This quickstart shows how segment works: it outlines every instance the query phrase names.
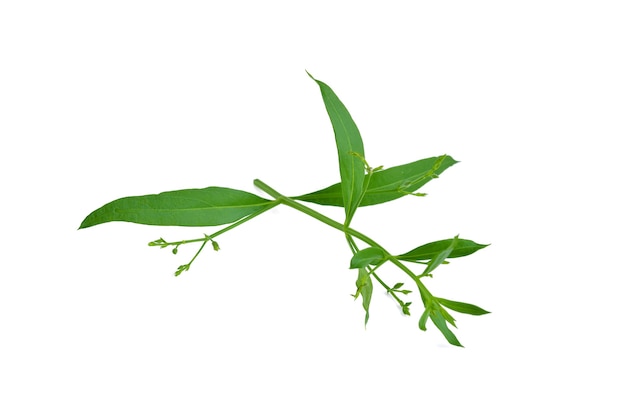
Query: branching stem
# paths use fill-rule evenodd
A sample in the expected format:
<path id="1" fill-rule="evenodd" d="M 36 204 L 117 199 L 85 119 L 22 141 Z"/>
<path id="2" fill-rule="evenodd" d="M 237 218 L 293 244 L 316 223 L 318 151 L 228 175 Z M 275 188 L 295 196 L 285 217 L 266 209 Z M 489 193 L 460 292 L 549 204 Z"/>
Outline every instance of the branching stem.
<path id="1" fill-rule="evenodd" d="M 196 239 L 167 242 L 161 238 L 149 243 L 150 246 L 158 246 L 162 248 L 173 246 L 175 251 L 177 250 L 178 246 L 191 243 L 202 242 L 202 244 L 189 263 L 180 266 L 175 274 L 177 276 L 184 271 L 189 270 L 191 265 L 202 251 L 208 242 L 211 241 L 218 236 L 256 217 L 278 205 L 281 202 L 273 201 L 272 202 L 259 211 L 241 219 L 234 223 L 212 234 L 208 235 L 205 234 L 205 237 Z M 217 251 L 219 248 L 214 242 L 214 247 Z"/>
<path id="2" fill-rule="evenodd" d="M 232 224 L 212 234 L 208 235 L 205 234 L 205 237 L 201 238 L 184 240 L 179 241 L 167 242 L 161 239 L 149 243 L 150 246 L 160 246 L 164 248 L 168 246 L 178 246 L 198 242 L 205 242 L 210 241 L 220 235 L 256 217 L 278 205 L 281 202 L 273 201 L 262 209 L 248 216 L 243 218 Z"/>
<path id="3" fill-rule="evenodd" d="M 387 293 L 391 295 L 396 301 L 400 305 L 401 309 L 404 305 L 404 302 L 393 292 L 391 291 L 391 287 L 386 284 L 374 271 L 381 266 L 384 262 L 372 269 L 369 265 L 367 268 L 368 273 L 380 284 L 387 290 Z M 346 233 L 346 238 L 351 249 L 354 255 L 359 250 L 352 236 Z"/>
<path id="4" fill-rule="evenodd" d="M 385 258 L 404 272 L 416 283 L 422 299 L 425 304 L 434 297 L 423 284 L 418 276 L 414 273 L 399 260 L 374 240 L 360 232 L 355 230 L 320 213 L 288 197 L 281 194 L 260 180 L 255 178 L 254 185 L 274 198 L 276 202 L 284 204 L 312 217 L 328 225 L 364 242 L 372 247 L 378 247 L 384 252 Z M 382 285 L 386 288 L 389 286 Z"/>

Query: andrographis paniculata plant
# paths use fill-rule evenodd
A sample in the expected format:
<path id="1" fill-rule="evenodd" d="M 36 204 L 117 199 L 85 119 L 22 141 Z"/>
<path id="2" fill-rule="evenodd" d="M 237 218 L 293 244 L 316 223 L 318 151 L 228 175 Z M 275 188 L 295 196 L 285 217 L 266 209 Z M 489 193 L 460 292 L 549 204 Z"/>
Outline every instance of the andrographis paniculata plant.
<path id="1" fill-rule="evenodd" d="M 220 187 L 171 191 L 150 195 L 127 197 L 110 202 L 88 215 L 79 227 L 84 228 L 112 221 L 122 221 L 153 225 L 188 226 L 202 227 L 228 225 L 221 230 L 197 239 L 169 242 L 160 237 L 148 245 L 162 248 L 171 247 L 175 255 L 179 246 L 199 242 L 200 248 L 189 262 L 178 267 L 176 277 L 188 269 L 209 241 L 215 251 L 219 250 L 216 237 L 256 217 L 280 204 L 284 204 L 343 232 L 352 253 L 350 268 L 356 270 L 356 290 L 353 298 L 361 297 L 367 325 L 373 289 L 373 280 L 379 283 L 398 304 L 404 314 L 410 315 L 410 303 L 401 298 L 411 293 L 401 282 L 390 286 L 382 280 L 377 271 L 384 263 L 390 263 L 407 275 L 418 290 L 424 309 L 418 323 L 420 329 L 425 330 L 429 318 L 451 345 L 462 346 L 447 324 L 455 326 L 455 320 L 447 310 L 473 315 L 481 315 L 489 313 L 476 305 L 435 297 L 423 284 L 423 278 L 432 276 L 434 270 L 452 258 L 467 256 L 487 246 L 458 236 L 425 244 L 399 255 L 394 255 L 368 236 L 350 227 L 350 223 L 359 207 L 384 203 L 409 195 L 424 196 L 416 191 L 457 162 L 447 155 L 424 159 L 386 169 L 370 167 L 366 160 L 361 136 L 357 127 L 346 108 L 329 86 L 311 76 L 320 88 L 324 103 L 333 127 L 339 159 L 340 182 L 315 192 L 293 197 L 284 196 L 260 180 L 254 180 L 254 185 L 271 196 L 271 200 L 240 190 Z M 345 211 L 345 221 L 338 222 L 310 208 L 298 201 L 343 207 Z M 414 272 L 410 265 L 420 266 L 421 272 Z"/>

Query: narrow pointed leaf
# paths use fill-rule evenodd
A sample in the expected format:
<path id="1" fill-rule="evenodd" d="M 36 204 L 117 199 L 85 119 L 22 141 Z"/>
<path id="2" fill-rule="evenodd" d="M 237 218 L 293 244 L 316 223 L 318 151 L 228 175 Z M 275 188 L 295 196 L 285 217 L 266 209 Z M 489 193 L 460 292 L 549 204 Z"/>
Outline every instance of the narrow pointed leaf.
<path id="1" fill-rule="evenodd" d="M 455 319 L 451 316 L 449 312 L 442 307 L 440 306 L 439 305 L 438 310 L 439 310 L 446 321 L 456 328 L 456 326 Z"/>
<path id="2" fill-rule="evenodd" d="M 359 271 L 357 282 L 356 281 L 357 291 L 355 297 L 362 296 L 362 305 L 366 313 L 365 316 L 365 324 L 366 326 L 369 318 L 369 308 L 371 300 L 373 290 L 373 286 L 372 281 L 370 276 L 365 268 L 360 268 Z"/>
<path id="3" fill-rule="evenodd" d="M 425 244 L 414 249 L 397 257 L 398 259 L 406 261 L 416 261 L 431 260 L 444 250 L 449 247 L 453 239 L 446 239 Z M 457 239 L 457 244 L 447 257 L 448 258 L 454 258 L 466 256 L 488 246 L 484 244 L 479 244 L 473 241 L 464 239 Z"/>
<path id="4" fill-rule="evenodd" d="M 426 331 L 426 323 L 429 316 L 429 309 L 425 309 L 419 320 L 418 326 L 422 331 Z"/>
<path id="5" fill-rule="evenodd" d="M 439 157 L 433 157 L 398 166 L 393 167 L 365 175 L 365 185 L 370 175 L 369 185 L 363 196 L 360 206 L 374 205 L 394 200 L 415 192 L 434 178 L 458 162 L 448 156 L 444 155 Z M 323 205 L 338 206 L 343 206 L 342 189 L 341 182 L 315 192 L 294 197 L 295 199 Z"/>
<path id="6" fill-rule="evenodd" d="M 454 311 L 466 314 L 475 315 L 482 315 L 490 313 L 490 312 L 483 309 L 475 305 L 470 304 L 462 302 L 453 301 L 441 298 L 436 298 L 437 301 L 442 305 Z"/>
<path id="7" fill-rule="evenodd" d="M 452 239 L 447 247 L 438 253 L 428 262 L 427 266 L 422 274 L 425 275 L 429 274 L 445 261 L 446 257 L 447 259 L 456 246 L 458 242 L 458 236 Z"/>
<path id="8" fill-rule="evenodd" d="M 319 86 L 327 112 L 330 118 L 334 133 L 338 152 L 340 170 L 342 202 L 345 202 L 346 226 L 350 222 L 358 206 L 364 191 L 365 165 L 363 159 L 365 157 L 363 144 L 359 130 L 345 106 L 329 86 L 313 77 L 309 75 Z"/>
<path id="9" fill-rule="evenodd" d="M 448 328 L 446 320 L 442 314 L 439 310 L 432 310 L 429 316 L 435 325 L 441 332 L 449 343 L 456 346 L 463 347 L 453 332 Z"/>
<path id="10" fill-rule="evenodd" d="M 369 247 L 358 252 L 353 256 L 350 262 L 350 269 L 366 267 L 369 265 L 377 265 L 381 263 L 384 259 L 385 255 L 382 249 L 375 247 Z"/>
<path id="11" fill-rule="evenodd" d="M 94 211 L 84 219 L 79 228 L 85 228 L 112 221 L 121 221 L 152 225 L 199 226 L 213 226 L 231 223 L 265 208 L 273 202 L 247 192 L 234 189 L 215 187 L 209 187 L 202 189 L 190 189 L 165 192 L 158 194 L 128 197 L 115 200 Z"/>

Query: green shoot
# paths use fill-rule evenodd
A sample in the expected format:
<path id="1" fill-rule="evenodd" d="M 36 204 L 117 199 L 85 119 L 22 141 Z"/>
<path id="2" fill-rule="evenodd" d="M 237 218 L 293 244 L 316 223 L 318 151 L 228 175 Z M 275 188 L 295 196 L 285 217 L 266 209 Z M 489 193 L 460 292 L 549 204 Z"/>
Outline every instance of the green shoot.
<path id="1" fill-rule="evenodd" d="M 189 262 L 178 267 L 174 274 L 178 276 L 189 269 L 210 241 L 213 251 L 221 250 L 215 238 L 253 219 L 278 205 L 285 205 L 342 232 L 352 253 L 348 267 L 356 271 L 355 299 L 361 298 L 367 324 L 370 314 L 369 309 L 374 290 L 374 282 L 379 283 L 398 305 L 404 315 L 409 315 L 412 302 L 402 300 L 414 294 L 402 281 L 390 286 L 384 282 L 377 271 L 384 264 L 392 265 L 408 277 L 420 296 L 424 309 L 418 321 L 418 327 L 425 331 L 429 319 L 451 345 L 462 346 L 448 325 L 456 328 L 455 320 L 445 308 L 468 315 L 483 315 L 489 312 L 475 305 L 433 296 L 421 280 L 425 277 L 431 277 L 438 267 L 448 264 L 450 259 L 467 256 L 487 246 L 458 236 L 421 245 L 403 254 L 395 255 L 367 235 L 349 226 L 358 208 L 385 203 L 408 195 L 425 196 L 419 189 L 458 162 L 447 155 L 432 157 L 385 169 L 381 166 L 373 169 L 365 159 L 364 147 L 358 128 L 344 105 L 330 87 L 309 74 L 319 88 L 334 131 L 338 154 L 340 182 L 320 190 L 294 197 L 287 197 L 260 180 L 254 180 L 253 184 L 272 198 L 267 199 L 248 192 L 222 187 L 212 187 L 171 191 L 150 195 L 126 197 L 108 203 L 88 215 L 81 224 L 79 229 L 114 221 L 123 221 L 141 224 L 203 227 L 225 225 L 222 229 L 199 238 L 169 242 L 162 238 L 149 242 L 149 246 L 170 249 L 176 255 L 180 246 L 199 243 L 198 250 Z M 345 219 L 341 222 L 332 219 L 300 202 L 344 207 Z M 409 265 L 421 265 L 423 270 L 417 274 Z"/>

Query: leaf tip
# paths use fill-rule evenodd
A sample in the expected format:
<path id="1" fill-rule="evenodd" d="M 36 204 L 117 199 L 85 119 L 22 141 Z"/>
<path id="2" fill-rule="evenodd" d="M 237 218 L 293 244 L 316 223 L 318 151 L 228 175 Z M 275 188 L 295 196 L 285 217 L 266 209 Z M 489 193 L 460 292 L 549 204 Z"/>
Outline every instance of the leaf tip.
<path id="1" fill-rule="evenodd" d="M 93 225 L 92 223 L 88 222 L 88 218 L 85 218 L 81 223 L 77 230 L 79 230 L 87 228 Z"/>

